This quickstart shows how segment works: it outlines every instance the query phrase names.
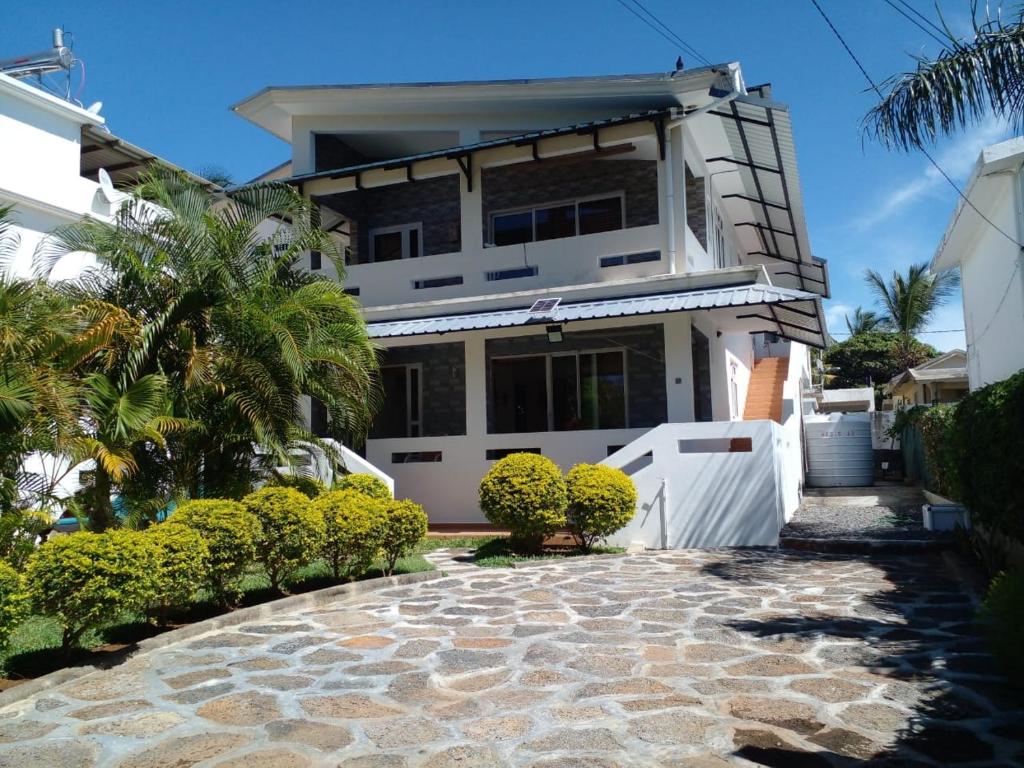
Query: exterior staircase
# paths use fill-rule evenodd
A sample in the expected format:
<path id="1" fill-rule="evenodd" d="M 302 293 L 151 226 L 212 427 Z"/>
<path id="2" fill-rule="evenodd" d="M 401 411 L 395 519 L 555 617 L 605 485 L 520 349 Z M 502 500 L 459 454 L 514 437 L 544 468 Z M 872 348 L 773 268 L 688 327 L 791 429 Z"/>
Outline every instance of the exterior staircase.
<path id="1" fill-rule="evenodd" d="M 789 357 L 774 357 L 757 360 L 751 373 L 743 415 L 743 420 L 772 420 L 781 424 L 782 416 L 783 388 L 788 374 Z"/>

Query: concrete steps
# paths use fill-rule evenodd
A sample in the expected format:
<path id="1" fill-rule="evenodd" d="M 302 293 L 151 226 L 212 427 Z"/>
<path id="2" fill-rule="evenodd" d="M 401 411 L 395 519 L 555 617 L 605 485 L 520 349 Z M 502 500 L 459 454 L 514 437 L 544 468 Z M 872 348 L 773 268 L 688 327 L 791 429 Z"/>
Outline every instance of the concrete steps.
<path id="1" fill-rule="evenodd" d="M 782 408 L 783 390 L 789 367 L 789 357 L 784 358 L 764 358 L 755 362 L 754 368 L 751 373 L 743 415 L 743 420 L 773 420 L 781 424 L 782 418 Z"/>

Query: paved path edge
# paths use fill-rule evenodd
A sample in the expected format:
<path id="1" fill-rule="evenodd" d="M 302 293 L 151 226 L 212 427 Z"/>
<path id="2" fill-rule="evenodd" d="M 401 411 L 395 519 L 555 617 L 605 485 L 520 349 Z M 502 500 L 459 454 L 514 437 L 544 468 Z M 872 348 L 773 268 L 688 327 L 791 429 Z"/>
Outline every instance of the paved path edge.
<path id="1" fill-rule="evenodd" d="M 143 639 L 135 644 L 123 660 L 217 630 L 286 612 L 320 606 L 332 601 L 389 588 L 445 578 L 447 574 L 440 569 L 346 583 L 283 598 L 240 609 Z M 84 665 L 64 668 L 17 685 L 0 693 L 0 707 L 4 707 L 30 697 L 42 691 L 105 670 L 104 665 Z"/>

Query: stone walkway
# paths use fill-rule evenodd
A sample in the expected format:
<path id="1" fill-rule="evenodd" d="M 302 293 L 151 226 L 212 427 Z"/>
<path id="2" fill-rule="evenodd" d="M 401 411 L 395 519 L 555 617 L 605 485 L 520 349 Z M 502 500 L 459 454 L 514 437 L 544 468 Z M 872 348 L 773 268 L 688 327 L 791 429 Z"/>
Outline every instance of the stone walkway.
<path id="1" fill-rule="evenodd" d="M 1022 704 L 1003 688 L 970 621 L 973 608 L 935 556 L 889 560 L 756 551 L 703 551 L 567 560 L 512 570 L 461 569 L 448 577 L 357 597 L 329 608 L 279 615 L 272 623 L 246 624 L 137 656 L 116 668 L 58 686 L 0 710 L 0 766 L 18 768 L 77 766 L 267 768 L 322 766 L 362 768 L 691 766 L 1012 765 L 1024 759 Z"/>

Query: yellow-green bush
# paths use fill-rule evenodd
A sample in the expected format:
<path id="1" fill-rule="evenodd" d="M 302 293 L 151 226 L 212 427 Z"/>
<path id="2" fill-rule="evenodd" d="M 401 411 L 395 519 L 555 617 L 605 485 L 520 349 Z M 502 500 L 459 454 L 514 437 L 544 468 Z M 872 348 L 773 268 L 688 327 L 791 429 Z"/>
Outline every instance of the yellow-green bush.
<path id="1" fill-rule="evenodd" d="M 514 546 L 531 550 L 539 549 L 544 539 L 566 524 L 565 512 L 567 503 L 565 483 L 558 468 L 550 459 L 533 453 L 513 453 L 496 462 L 482 480 L 479 487 L 479 506 L 491 523 L 509 528 Z"/>
<path id="2" fill-rule="evenodd" d="M 571 469 L 566 477 L 568 503 L 567 512 L 567 526 L 583 550 L 589 551 L 596 542 L 623 528 L 634 517 L 637 498 L 634 482 L 621 470 L 603 465 L 587 464 L 578 464 Z"/>
<path id="3" fill-rule="evenodd" d="M 186 607 L 195 599 L 198 589 L 209 581 L 210 555 L 208 546 L 199 532 L 185 525 L 175 522 L 165 522 L 146 529 L 143 534 L 156 546 L 156 567 L 153 599 L 150 607 L 161 624 L 166 623 L 168 613 L 171 609 Z"/>
<path id="4" fill-rule="evenodd" d="M 381 548 L 387 575 L 393 574 L 397 560 L 408 553 L 426 536 L 428 525 L 428 517 L 421 506 L 410 500 L 397 500 L 386 503 L 386 512 L 381 541 Z"/>
<path id="5" fill-rule="evenodd" d="M 168 521 L 187 526 L 198 532 L 206 542 L 210 556 L 208 575 L 209 586 L 215 600 L 224 605 L 229 605 L 239 597 L 238 580 L 244 570 L 256 558 L 256 542 L 261 535 L 260 522 L 239 502 L 221 499 L 189 501 L 178 507 L 170 517 Z"/>
<path id="6" fill-rule="evenodd" d="M 352 490 L 339 490 L 324 494 L 312 502 L 312 509 L 322 516 L 326 528 L 322 553 L 336 579 L 344 576 L 351 579 L 363 573 L 370 567 L 380 551 L 386 515 L 385 502 Z"/>
<path id="7" fill-rule="evenodd" d="M 29 609 L 28 600 L 20 574 L 8 563 L 0 561 L 0 649 L 6 648 L 11 634 L 27 616 Z"/>
<path id="8" fill-rule="evenodd" d="M 103 533 L 80 532 L 54 538 L 41 545 L 27 565 L 25 580 L 32 607 L 36 613 L 56 618 L 62 627 L 62 644 L 66 653 L 75 644 L 86 630 L 98 627 L 130 611 L 142 611 L 153 602 L 157 559 L 157 546 L 145 533 L 122 530 L 110 530 Z"/>
<path id="9" fill-rule="evenodd" d="M 283 474 L 279 472 L 274 472 L 266 482 L 266 486 L 278 486 L 282 487 L 293 488 L 299 491 L 309 498 L 314 498 L 327 491 L 327 487 L 316 478 L 297 474 Z"/>
<path id="10" fill-rule="evenodd" d="M 353 473 L 344 476 L 335 482 L 334 490 L 349 490 L 358 492 L 375 499 L 385 501 L 393 499 L 392 494 L 385 483 L 376 476 L 366 473 Z"/>
<path id="11" fill-rule="evenodd" d="M 247 511 L 260 522 L 260 532 L 256 541 L 256 558 L 265 568 L 273 589 L 280 590 L 281 581 L 299 566 L 306 564 L 316 557 L 321 547 L 324 534 L 323 517 L 311 509 L 309 497 L 294 488 L 269 486 L 258 490 L 246 496 L 242 501 Z"/>

